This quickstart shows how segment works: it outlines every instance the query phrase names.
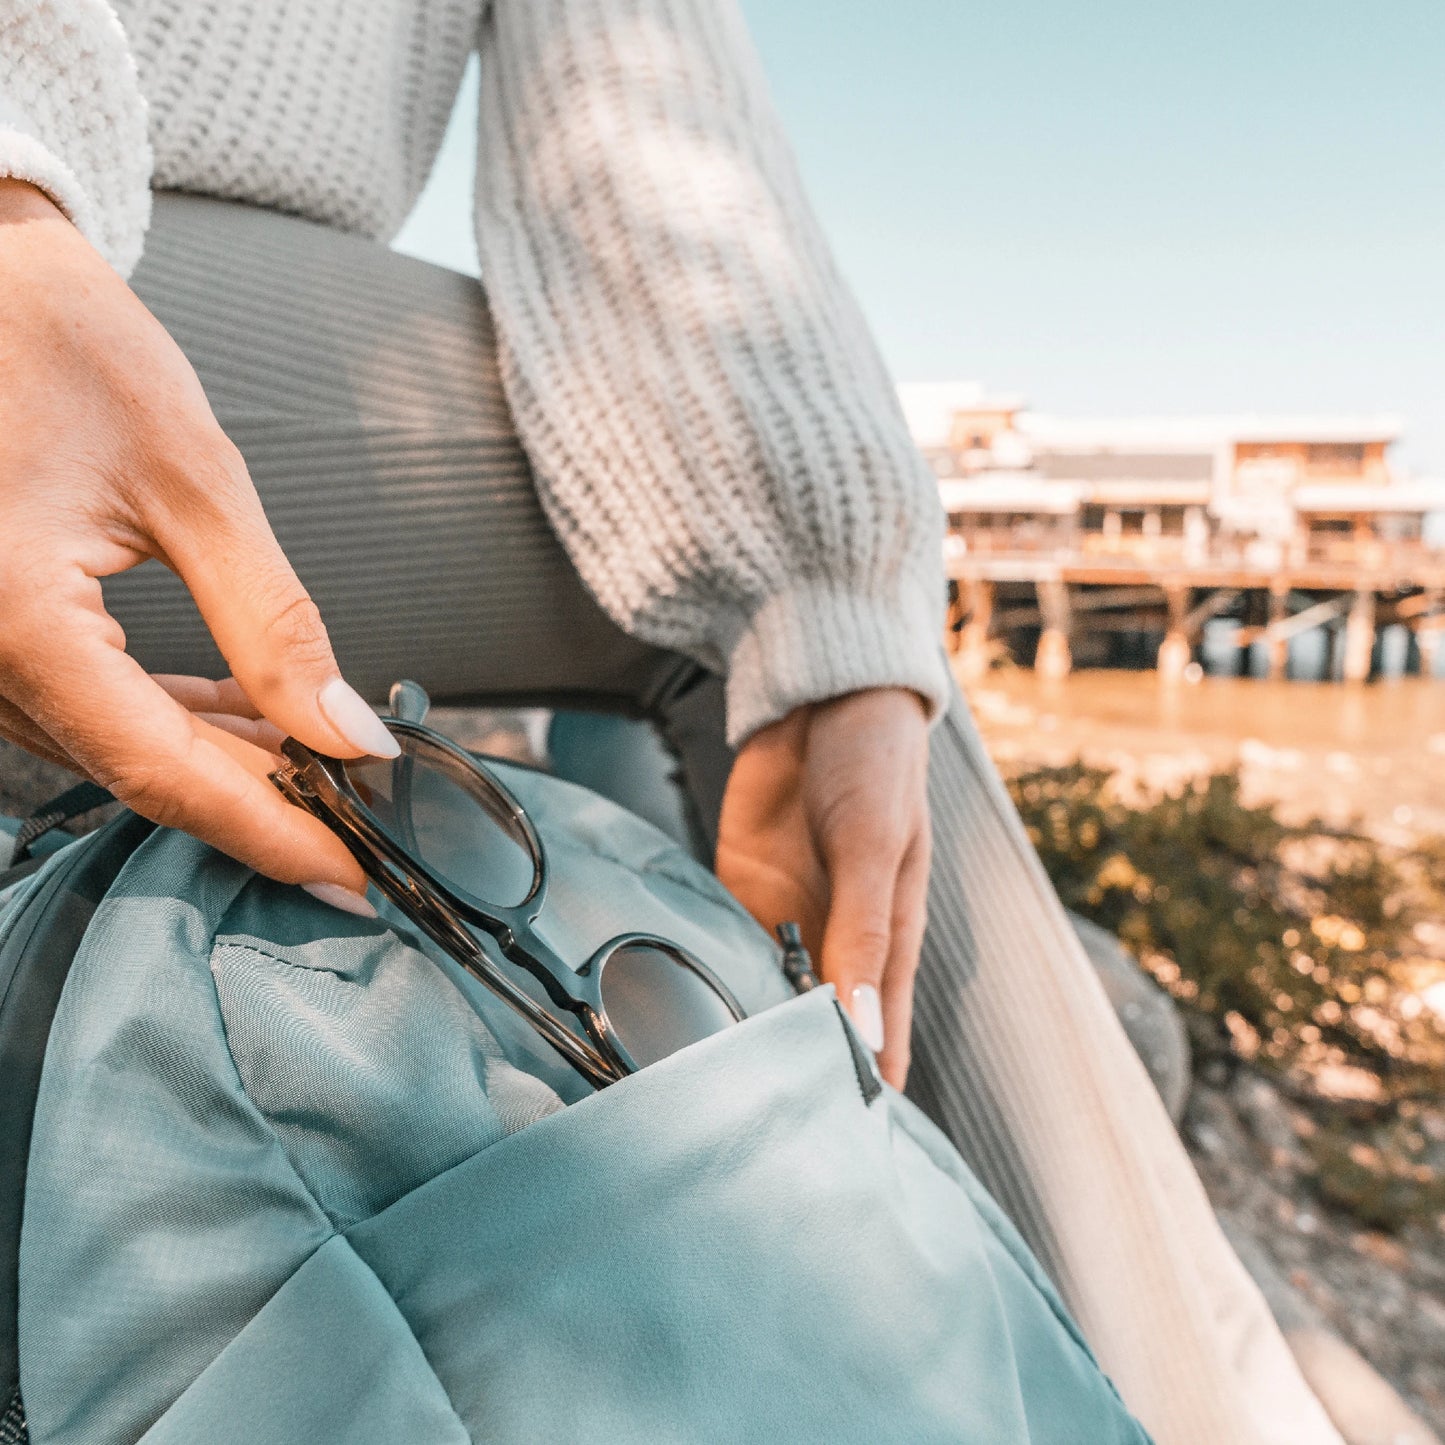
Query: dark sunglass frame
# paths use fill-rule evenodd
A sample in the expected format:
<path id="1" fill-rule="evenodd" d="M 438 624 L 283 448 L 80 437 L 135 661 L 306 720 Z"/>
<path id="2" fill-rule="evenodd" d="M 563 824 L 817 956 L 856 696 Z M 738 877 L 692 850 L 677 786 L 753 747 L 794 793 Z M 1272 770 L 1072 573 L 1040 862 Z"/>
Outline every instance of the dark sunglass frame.
<path id="1" fill-rule="evenodd" d="M 638 1070 L 609 1018 L 603 1001 L 602 977 L 609 960 L 624 947 L 641 944 L 662 953 L 706 983 L 737 1022 L 746 1016 L 737 999 L 707 966 L 675 942 L 647 933 L 623 933 L 603 945 L 579 968 L 572 968 L 544 942 L 534 927 L 545 901 L 548 878 L 546 852 L 526 810 L 484 763 L 424 724 L 398 718 L 382 719 L 404 749 L 410 741 L 440 751 L 471 776 L 526 839 L 535 869 L 529 894 L 516 906 L 498 906 L 464 893 L 393 838 L 367 806 L 346 774 L 346 762 L 316 753 L 291 737 L 282 743 L 283 765 L 270 776 L 282 794 L 335 831 L 377 888 L 440 947 L 519 1014 L 595 1088 L 604 1088 Z M 504 958 L 523 969 L 539 983 L 553 1005 L 578 1019 L 585 1038 L 545 1008 L 494 963 L 472 931 L 473 926 L 491 936 Z"/>

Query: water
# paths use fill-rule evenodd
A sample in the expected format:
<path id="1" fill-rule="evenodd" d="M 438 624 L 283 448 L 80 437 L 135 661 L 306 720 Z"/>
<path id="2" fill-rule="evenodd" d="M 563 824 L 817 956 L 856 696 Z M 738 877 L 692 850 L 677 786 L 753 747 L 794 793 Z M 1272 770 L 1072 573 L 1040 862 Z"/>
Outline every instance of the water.
<path id="1" fill-rule="evenodd" d="M 1257 641 L 1246 650 L 1240 649 L 1235 639 L 1242 624 L 1236 619 L 1221 618 L 1208 621 L 1203 627 L 1197 656 L 1206 673 L 1219 677 L 1249 676 L 1263 679 L 1268 673 L 1268 645 Z M 1332 630 L 1319 626 L 1291 640 L 1289 644 L 1287 669 L 1290 680 L 1317 681 L 1338 678 L 1340 665 L 1339 649 L 1333 645 Z M 1380 680 L 1393 680 L 1422 673 L 1422 660 L 1408 628 L 1395 624 L 1381 628 L 1376 637 L 1373 672 Z M 1445 677 L 1445 648 L 1440 648 L 1435 659 L 1435 678 Z M 1152 665 L 1152 659 L 1142 665 Z"/>
<path id="2" fill-rule="evenodd" d="M 1166 683 L 1154 672 L 1082 670 L 1052 682 L 1024 669 L 1004 669 L 965 687 L 991 751 L 1004 767 L 1065 762 L 1079 756 L 1106 766 L 1151 771 L 1164 779 L 1214 767 L 1240 767 L 1254 793 L 1338 822 L 1360 819 L 1373 830 L 1398 837 L 1425 832 L 1445 834 L 1445 682 L 1414 677 L 1367 684 L 1283 681 L 1249 677 L 1205 677 L 1197 683 Z"/>

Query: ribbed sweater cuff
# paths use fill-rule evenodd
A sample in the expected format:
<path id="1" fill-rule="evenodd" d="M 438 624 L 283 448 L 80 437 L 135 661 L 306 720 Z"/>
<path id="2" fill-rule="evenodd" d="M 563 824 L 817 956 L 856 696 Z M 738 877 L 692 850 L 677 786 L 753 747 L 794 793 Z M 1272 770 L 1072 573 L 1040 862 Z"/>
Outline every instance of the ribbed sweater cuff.
<path id="1" fill-rule="evenodd" d="M 826 579 L 807 579 L 771 597 L 759 609 L 731 652 L 727 684 L 727 729 L 730 744 L 736 747 L 755 731 L 802 705 L 869 688 L 900 687 L 916 691 L 928 705 L 930 720 L 936 720 L 947 706 L 948 678 L 941 646 L 942 600 L 918 582 L 904 582 L 894 595 L 871 596 Z"/>
<path id="2" fill-rule="evenodd" d="M 0 0 L 0 175 L 25 180 L 46 191 L 99 253 L 124 276 L 138 261 L 149 217 L 152 154 L 147 135 L 147 110 L 126 35 L 109 0 Z"/>
<path id="3" fill-rule="evenodd" d="M 46 193 L 84 235 L 93 240 L 98 231 L 97 218 L 81 184 L 69 166 L 38 139 L 26 117 L 0 95 L 0 177 L 28 182 Z"/>

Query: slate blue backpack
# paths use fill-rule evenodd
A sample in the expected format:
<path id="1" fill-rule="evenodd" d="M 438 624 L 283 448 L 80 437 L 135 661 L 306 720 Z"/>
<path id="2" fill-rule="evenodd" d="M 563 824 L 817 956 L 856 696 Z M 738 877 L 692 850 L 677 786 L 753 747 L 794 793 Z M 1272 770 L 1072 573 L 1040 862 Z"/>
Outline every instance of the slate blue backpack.
<path id="1" fill-rule="evenodd" d="M 830 988 L 795 995 L 780 971 L 777 948 L 703 868 L 652 826 L 584 789 L 534 771 L 497 765 L 546 840 L 554 881 L 539 927 L 579 957 L 626 928 L 672 936 L 712 967 L 746 1006 L 747 1020 L 593 1095 L 467 974 L 392 914 L 357 920 L 257 876 L 187 837 L 129 816 L 0 877 L 0 1442 L 40 1445 L 394 1445 L 398 1442 L 950 1442 L 954 1445 L 1137 1445 L 1145 1441 L 1024 1244 L 946 1140 L 912 1105 L 861 1072 Z"/>

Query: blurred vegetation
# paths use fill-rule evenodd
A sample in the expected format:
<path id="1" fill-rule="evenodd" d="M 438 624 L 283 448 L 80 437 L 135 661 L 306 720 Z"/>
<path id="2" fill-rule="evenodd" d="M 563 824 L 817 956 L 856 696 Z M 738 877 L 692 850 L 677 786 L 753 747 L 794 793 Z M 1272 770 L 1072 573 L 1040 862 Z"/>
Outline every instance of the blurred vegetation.
<path id="1" fill-rule="evenodd" d="M 1316 824 L 1283 824 L 1270 807 L 1245 805 L 1235 773 L 1215 773 L 1168 797 L 1131 798 L 1108 770 L 1075 765 L 1024 771 L 1009 784 L 1038 853 L 1067 906 L 1112 931 L 1184 1008 L 1196 1051 L 1246 1060 L 1274 1074 L 1275 1082 L 1319 1121 L 1302 1139 L 1322 1195 L 1378 1228 L 1445 1216 L 1445 1019 L 1421 995 L 1432 983 L 1445 992 L 1445 839 L 1394 850 L 1369 837 Z"/>

